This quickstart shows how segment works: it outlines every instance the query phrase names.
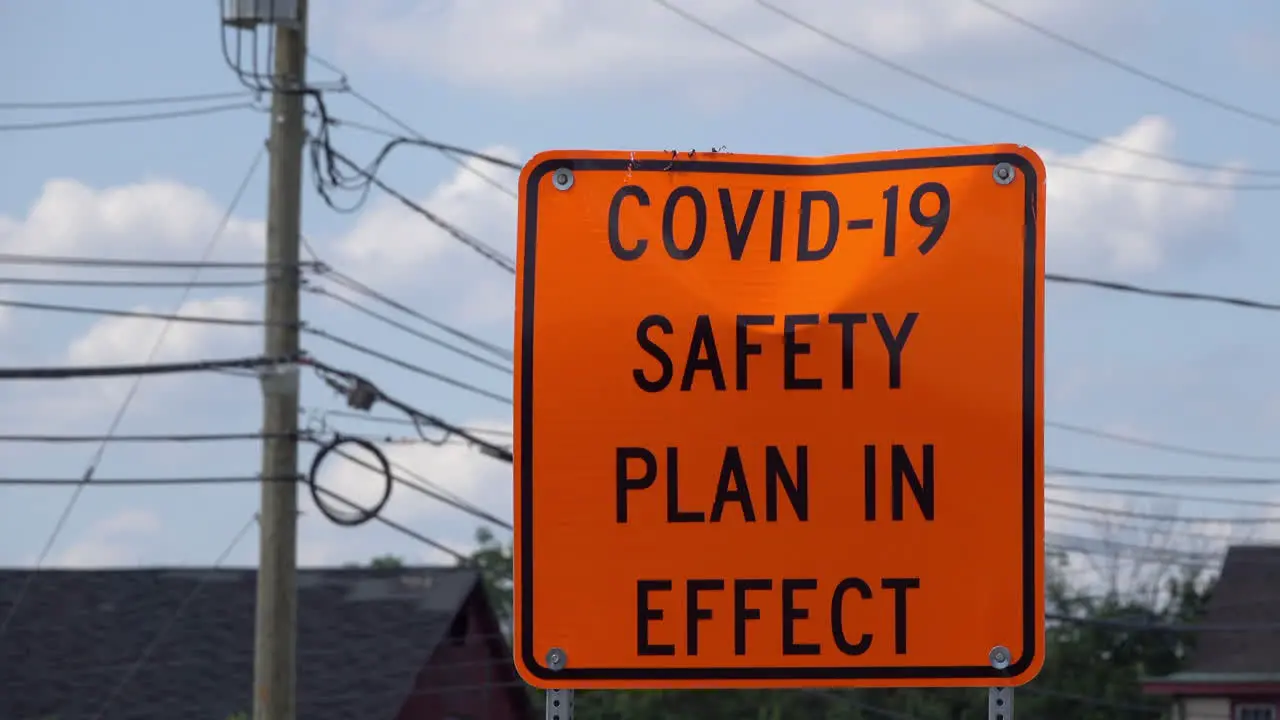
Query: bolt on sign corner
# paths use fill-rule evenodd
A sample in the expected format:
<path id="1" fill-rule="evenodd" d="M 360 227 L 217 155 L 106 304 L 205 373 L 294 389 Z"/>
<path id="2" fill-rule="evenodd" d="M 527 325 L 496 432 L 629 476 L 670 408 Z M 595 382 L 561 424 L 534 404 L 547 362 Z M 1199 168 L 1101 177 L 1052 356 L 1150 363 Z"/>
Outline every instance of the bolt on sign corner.
<path id="1" fill-rule="evenodd" d="M 542 688 L 692 688 L 878 686 L 1015 686 L 1034 678 L 1043 663 L 1043 326 L 1045 170 L 1039 157 L 1024 146 L 996 145 L 815 158 L 723 154 L 554 151 L 535 156 L 521 173 L 517 296 L 515 660 L 524 679 Z"/>

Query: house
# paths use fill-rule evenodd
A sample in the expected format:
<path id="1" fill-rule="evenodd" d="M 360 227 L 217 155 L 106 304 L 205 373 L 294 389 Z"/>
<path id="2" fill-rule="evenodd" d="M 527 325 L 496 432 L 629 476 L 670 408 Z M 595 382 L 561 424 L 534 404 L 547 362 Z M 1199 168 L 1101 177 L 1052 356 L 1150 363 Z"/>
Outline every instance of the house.
<path id="1" fill-rule="evenodd" d="M 1195 635 L 1195 649 L 1185 670 L 1168 676 L 1144 680 L 1144 691 L 1149 694 L 1168 696 L 1172 700 L 1172 720 L 1276 720 L 1280 711 L 1280 546 L 1233 546 L 1228 551 L 1204 619 L 1198 623 Z"/>
<path id="2" fill-rule="evenodd" d="M 15 615 L 0 633 L 0 718 L 7 720 L 221 720 L 252 710 L 256 570 L 142 569 L 137 570 L 44 570 L 33 576 L 26 570 L 0 570 L 0 619 L 6 616 L 32 577 Z M 299 572 L 298 717 L 302 720 L 533 720 L 533 705 L 512 664 L 511 653 L 476 571 L 455 568 L 307 569 Z"/>

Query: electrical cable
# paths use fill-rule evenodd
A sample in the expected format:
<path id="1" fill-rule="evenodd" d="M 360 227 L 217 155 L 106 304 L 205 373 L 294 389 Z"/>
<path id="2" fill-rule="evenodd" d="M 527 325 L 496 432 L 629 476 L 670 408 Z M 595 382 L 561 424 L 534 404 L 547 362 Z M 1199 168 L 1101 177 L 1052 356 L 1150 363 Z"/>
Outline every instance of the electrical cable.
<path id="1" fill-rule="evenodd" d="M 1046 280 L 1050 282 L 1079 285 L 1120 292 L 1170 299 L 1197 301 L 1221 304 L 1244 308 L 1269 311 L 1280 311 L 1280 303 L 1271 302 L 1239 297 L 1197 292 L 1147 288 L 1133 284 L 1052 273 L 1046 273 Z"/>
<path id="2" fill-rule="evenodd" d="M 523 169 L 523 164 L 494 155 L 443 142 L 433 140 L 419 135 L 411 127 L 401 125 L 411 136 L 400 135 L 368 125 L 340 118 L 330 117 L 328 122 L 339 127 L 351 127 L 387 137 L 390 141 L 379 154 L 381 155 L 398 145 L 412 145 L 437 150 L 451 157 L 455 155 L 478 160 L 500 167 L 518 172 Z M 352 90 L 352 96 L 363 100 L 369 105 L 369 100 Z"/>
<path id="3" fill-rule="evenodd" d="M 1280 523 L 1276 518 L 1266 517 L 1200 516 L 1191 516 L 1148 512 L 1088 504 L 1046 497 L 1045 504 L 1051 506 L 1056 506 L 1099 515 L 1167 523 L 1196 524 L 1253 525 L 1270 525 Z"/>
<path id="4" fill-rule="evenodd" d="M 236 369 L 266 368 L 291 363 L 294 359 L 256 356 L 246 358 L 210 359 L 184 362 L 118 365 L 43 367 L 0 367 L 0 380 L 56 380 L 170 374 Z"/>
<path id="5" fill-rule="evenodd" d="M 229 281 L 198 281 L 194 283 L 181 281 L 117 280 L 10 277 L 0 277 L 0 286 L 29 286 L 74 287 L 122 288 L 133 289 L 161 289 L 191 287 L 210 289 L 228 289 L 260 287 L 266 283 L 264 279 Z"/>
<path id="6" fill-rule="evenodd" d="M 362 168 L 343 154 L 330 148 L 327 151 L 331 156 L 362 176 L 371 184 L 397 200 L 408 209 L 420 215 L 458 241 L 481 256 L 510 273 L 515 273 L 515 260 L 502 253 L 409 198 L 373 174 Z M 321 196 L 327 196 L 323 191 Z"/>
<path id="7" fill-rule="evenodd" d="M 267 325 L 265 321 L 257 319 L 235 318 L 212 316 L 197 316 L 154 312 L 142 310 L 126 310 L 111 308 L 45 303 L 0 299 L 0 307 L 7 307 L 17 309 L 140 319 L 159 320 L 168 323 L 176 322 L 254 327 L 263 327 Z"/>
<path id="8" fill-rule="evenodd" d="M 511 376 L 515 371 L 509 366 L 500 364 L 446 341 L 423 332 L 364 306 L 351 299 L 332 292 L 325 288 L 311 284 L 304 287 L 305 290 L 316 295 L 329 298 L 362 314 L 461 356 Z"/>
<path id="9" fill-rule="evenodd" d="M 1038 24 L 1022 16 L 986 0 L 971 0 L 976 4 L 1027 29 L 1062 45 L 1129 74 L 1189 98 L 1200 101 L 1224 111 L 1276 127 L 1280 127 L 1280 117 L 1269 115 L 1234 104 L 1161 77 L 1092 48 Z"/>
<path id="10" fill-rule="evenodd" d="M 93 717 L 93 720 L 101 720 L 116 698 L 138 673 L 175 624 L 180 620 L 184 612 L 212 576 L 212 571 L 204 574 L 191 590 L 178 605 L 174 612 L 147 644 L 134 662 L 107 696 Z M 259 520 L 259 515 L 255 513 L 250 519 L 233 537 L 231 541 L 215 560 L 213 570 L 219 570 L 249 531 Z"/>
<path id="11" fill-rule="evenodd" d="M 511 169 L 520 169 L 511 167 L 516 164 L 504 161 L 498 162 L 500 159 L 490 155 L 486 155 L 454 146 L 421 138 L 413 138 L 415 145 L 437 149 L 441 152 L 442 156 L 500 192 L 514 199 L 518 199 L 517 192 L 479 170 L 449 151 L 455 149 L 469 156 L 481 155 L 480 159 Z M 394 140 L 409 139 L 391 131 L 354 121 L 331 117 L 330 121 L 336 127 L 349 127 Z"/>
<path id="12" fill-rule="evenodd" d="M 324 409 L 314 408 L 310 411 L 323 413 L 323 415 L 344 418 L 348 418 L 373 423 L 392 424 L 402 426 L 413 426 L 417 423 L 407 418 L 378 416 L 357 412 L 334 409 Z M 494 435 L 509 438 L 513 437 L 513 431 L 500 429 L 488 428 L 464 427 L 463 429 L 478 435 Z M 309 408 L 302 408 L 301 411 L 306 412 Z"/>
<path id="13" fill-rule="evenodd" d="M 347 398 L 349 404 L 357 409 L 369 410 L 378 400 L 395 408 L 413 420 L 421 433 L 421 426 L 426 425 L 442 431 L 448 436 L 456 436 L 465 440 L 485 454 L 507 463 L 513 463 L 514 459 L 511 450 L 483 439 L 460 427 L 431 414 L 424 412 L 390 396 L 378 388 L 366 378 L 353 372 L 339 369 L 308 357 L 304 363 L 313 367 L 330 387 Z"/>
<path id="14" fill-rule="evenodd" d="M 1269 464 L 1280 464 L 1280 456 L 1246 454 L 1196 448 L 1163 442 L 1153 441 L 1122 434 L 1099 430 L 1078 425 L 1055 421 L 1046 421 L 1046 427 L 1105 440 L 1177 454 L 1202 458 L 1246 463 Z"/>
<path id="15" fill-rule="evenodd" d="M 518 164 L 482 153 L 477 153 L 465 148 L 429 140 L 426 136 L 379 104 L 350 85 L 347 73 L 332 63 L 312 55 L 311 57 L 341 76 L 347 92 L 354 98 L 383 118 L 398 127 L 423 146 L 435 149 L 452 162 L 508 195 L 515 197 L 515 193 L 460 158 L 464 157 L 481 160 L 499 166 L 518 171 L 522 169 Z M 340 122 L 353 127 L 360 127 L 354 123 L 332 119 L 336 123 Z M 380 132 L 376 129 L 363 125 L 363 129 Z"/>
<path id="16" fill-rule="evenodd" d="M 37 255 L 14 253 L 0 253 L 0 265 L 31 265 L 72 266 L 106 268 L 163 269 L 232 269 L 277 270 L 314 269 L 315 263 L 303 262 L 294 265 L 282 263 L 210 261 L 206 260 L 192 261 L 113 258 L 76 256 Z"/>
<path id="17" fill-rule="evenodd" d="M 455 495 L 435 486 L 424 478 L 405 467 L 390 461 L 380 450 L 372 453 L 379 459 L 377 465 L 357 458 L 339 449 L 335 451 L 337 455 L 371 472 L 382 473 L 392 482 L 397 483 L 462 512 L 474 518 L 491 524 L 507 531 L 514 531 L 513 524 L 494 515 Z M 397 472 L 413 477 L 414 483 L 397 473 Z M 312 475 L 317 471 L 313 462 Z M 316 481 L 308 477 L 309 484 Z M 349 437 L 342 433 L 337 435 Z"/>
<path id="18" fill-rule="evenodd" d="M 391 465 L 393 471 L 400 474 L 399 478 L 405 486 L 444 503 L 453 508 L 464 512 L 477 519 L 491 524 L 509 532 L 515 531 L 511 521 L 502 519 L 455 493 L 433 482 L 406 465 L 392 460 Z"/>
<path id="19" fill-rule="evenodd" d="M 69 486 L 92 486 L 94 489 L 116 487 L 192 486 L 252 484 L 260 484 L 264 482 L 281 482 L 298 483 L 302 476 L 282 477 L 243 476 L 217 476 L 205 477 L 197 477 L 115 478 L 93 478 L 87 481 L 84 477 L 76 478 L 30 478 L 0 477 L 0 486 L 54 487 Z"/>
<path id="20" fill-rule="evenodd" d="M 246 91 L 234 91 L 198 94 L 146 97 L 104 100 L 0 102 L 0 110 L 39 110 L 80 109 L 150 105 L 175 104 L 242 98 L 246 97 Z"/>
<path id="21" fill-rule="evenodd" d="M 1108 495 L 1170 500 L 1250 507 L 1257 507 L 1280 508 L 1280 501 L 1255 500 L 1251 499 L 1190 495 L 1144 490 L 1121 488 L 1087 487 L 1046 482 L 1044 487 L 1049 490 L 1059 490 L 1071 492 L 1085 492 Z"/>
<path id="22" fill-rule="evenodd" d="M 310 335 L 327 340 L 359 353 L 379 359 L 409 371 L 451 386 L 464 391 L 508 405 L 515 404 L 511 398 L 393 356 L 317 328 L 306 327 L 302 330 Z"/>
<path id="23" fill-rule="evenodd" d="M 697 16 L 673 5 L 667 0 L 652 0 L 658 5 L 687 21 L 755 56 L 792 76 L 874 114 L 953 144 L 964 145 L 980 144 L 972 140 L 913 119 L 849 93 L 734 36 Z M 1166 185 L 1233 191 L 1249 190 L 1268 191 L 1280 190 L 1280 183 L 1266 183 L 1252 184 L 1228 182 L 1214 182 L 1151 176 L 1058 162 L 1053 167 L 1091 174 Z"/>
<path id="24" fill-rule="evenodd" d="M 1124 523 L 1117 522 L 1113 519 L 1099 516 L 1076 516 L 1046 511 L 1045 515 L 1046 519 L 1065 524 L 1076 524 L 1090 527 L 1096 531 L 1110 532 L 1117 531 L 1150 535 L 1166 534 L 1165 530 L 1152 524 Z M 1229 535 L 1219 534 L 1210 534 L 1179 530 L 1176 537 L 1177 541 L 1188 539 L 1207 542 L 1222 543 L 1232 539 Z"/>
<path id="25" fill-rule="evenodd" d="M 508 361 L 514 361 L 514 351 L 497 345 L 441 321 L 426 315 L 351 277 L 326 265 L 318 274 L 350 290 L 400 311 L 433 327 L 472 344 Z"/>
<path id="26" fill-rule="evenodd" d="M 905 75 L 936 89 L 987 109 L 1069 138 L 1108 148 L 1131 156 L 1154 160 L 1188 168 L 1219 171 L 1223 169 L 1220 164 L 1192 161 L 1126 146 L 1115 141 L 1081 132 L 1045 119 L 1024 113 L 935 79 L 924 73 L 912 69 L 845 39 L 839 37 L 765 0 L 754 0 L 757 4 L 778 16 L 819 36 L 832 43 L 901 74 Z M 1254 170 L 1241 168 L 1233 171 L 1239 174 L 1266 177 L 1280 177 L 1280 170 Z"/>
<path id="27" fill-rule="evenodd" d="M 0 132 L 37 131 L 158 121 L 209 115 L 238 110 L 252 109 L 256 107 L 253 102 L 218 105 L 207 107 L 129 115 L 106 116 L 65 120 L 0 124 Z"/>
<path id="28" fill-rule="evenodd" d="M 1268 486 L 1280 484 L 1280 477 L 1241 476 L 1209 474 L 1167 474 L 1155 473 L 1087 470 L 1049 465 L 1045 467 L 1045 475 L 1091 479 L 1142 482 L 1152 482 L 1171 485 L 1178 484 L 1206 485 L 1257 485 Z"/>
<path id="29" fill-rule="evenodd" d="M 463 553 L 412 529 L 381 514 L 374 514 L 371 519 L 439 551 L 451 556 L 460 563 L 470 564 L 470 557 Z M 359 511 L 362 506 L 347 498 L 324 487 L 318 487 L 316 491 Z"/>
<path id="30" fill-rule="evenodd" d="M 335 434 L 332 440 L 321 445 L 313 459 L 307 478 L 313 500 L 319 510 L 331 521 L 340 526 L 351 527 L 362 525 L 381 513 L 390 499 L 394 483 L 389 462 L 382 450 L 373 443 L 365 439 L 339 434 Z M 329 455 L 348 444 L 352 444 L 371 453 L 380 467 L 380 473 L 384 482 L 382 493 L 372 507 L 367 508 L 356 506 L 356 515 L 344 515 L 337 512 L 321 500 L 321 488 L 318 481 L 319 470 Z"/>
<path id="31" fill-rule="evenodd" d="M 80 435 L 16 434 L 0 434 L 0 443 L 27 443 L 68 444 L 102 442 L 145 443 L 152 442 L 181 443 L 240 441 L 295 437 L 295 434 L 278 434 L 258 432 L 226 432 L 224 433 L 188 433 L 130 434 L 126 435 L 111 433 L 100 435 Z"/>

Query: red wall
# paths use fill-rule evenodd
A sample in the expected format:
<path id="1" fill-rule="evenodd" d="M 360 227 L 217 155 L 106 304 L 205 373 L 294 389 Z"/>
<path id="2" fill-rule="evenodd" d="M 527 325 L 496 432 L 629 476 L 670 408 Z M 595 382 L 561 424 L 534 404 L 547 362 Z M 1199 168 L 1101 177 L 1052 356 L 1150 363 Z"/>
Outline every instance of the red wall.
<path id="1" fill-rule="evenodd" d="M 396 720 L 534 720 L 525 684 L 516 675 L 511 658 L 511 652 L 481 594 L 477 591 L 468 599 L 463 612 L 417 678 L 415 691 L 402 707 Z"/>

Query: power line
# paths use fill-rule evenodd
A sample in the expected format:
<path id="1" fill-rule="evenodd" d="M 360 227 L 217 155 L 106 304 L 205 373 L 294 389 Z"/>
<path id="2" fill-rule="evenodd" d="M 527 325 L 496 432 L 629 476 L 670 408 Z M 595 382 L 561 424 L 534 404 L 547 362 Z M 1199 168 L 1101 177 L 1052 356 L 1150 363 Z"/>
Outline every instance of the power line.
<path id="1" fill-rule="evenodd" d="M 114 258 L 77 256 L 38 255 L 14 253 L 0 253 L 0 265 L 31 265 L 72 266 L 106 268 L 163 269 L 199 269 L 204 270 L 219 269 L 285 270 L 302 269 L 315 269 L 315 263 L 303 262 L 295 266 L 281 263 L 212 261 L 204 260 L 192 261 Z"/>
<path id="2" fill-rule="evenodd" d="M 453 494 L 443 490 L 419 475 L 414 474 L 414 483 L 400 474 L 392 472 L 391 480 L 477 519 L 494 525 L 508 531 L 514 531 L 512 523 L 504 520 Z M 339 449 L 333 452 L 339 456 L 369 471 L 381 474 L 382 469 L 367 461 L 355 457 L 343 450 Z M 412 472 L 397 466 L 397 470 L 404 474 L 410 474 Z"/>
<path id="3" fill-rule="evenodd" d="M 450 156 L 459 156 L 477 160 L 517 172 L 523 169 L 522 164 L 491 154 L 473 150 L 460 146 L 433 140 L 421 136 L 408 126 L 402 126 L 411 136 L 399 135 L 364 124 L 339 118 L 332 118 L 328 119 L 334 126 L 348 126 L 384 136 L 393 141 L 387 144 L 392 147 L 403 144 L 423 147 L 436 150 Z M 352 96 L 362 100 L 371 107 L 376 107 L 367 98 L 352 91 Z"/>
<path id="4" fill-rule="evenodd" d="M 382 513 L 372 515 L 372 519 L 410 538 L 451 556 L 456 560 L 465 563 L 471 559 L 465 554 L 393 520 L 386 518 Z M 362 510 L 359 504 L 335 492 L 317 485 L 315 488 L 318 492 L 338 501 L 356 510 Z"/>
<path id="5" fill-rule="evenodd" d="M 1245 454 L 1203 449 L 1149 440 L 1057 421 L 1046 421 L 1046 427 L 1052 428 L 1081 435 L 1182 455 L 1212 459 L 1247 463 L 1270 464 L 1280 463 L 1280 456 Z"/>
<path id="6" fill-rule="evenodd" d="M 332 63 L 312 55 L 314 59 L 340 75 L 344 80 L 344 87 L 350 95 L 380 116 L 402 130 L 424 147 L 432 147 L 438 151 L 447 159 L 508 195 L 515 198 L 515 193 L 462 160 L 464 156 L 518 171 L 522 169 L 518 164 L 499 158 L 476 152 L 460 147 L 429 140 L 426 136 L 381 105 L 346 83 L 347 74 Z M 383 131 L 347 121 L 336 120 L 332 121 L 379 133 Z"/>
<path id="7" fill-rule="evenodd" d="M 25 486 L 40 487 L 45 486 L 56 487 L 65 486 L 92 487 L 96 489 L 113 487 L 190 486 L 248 484 L 260 484 L 264 482 L 285 482 L 296 483 L 300 481 L 300 477 L 265 477 L 255 476 L 215 476 L 138 478 L 134 477 L 110 478 L 94 478 L 87 480 L 83 477 L 79 478 L 34 478 L 0 477 L 0 486 Z"/>
<path id="8" fill-rule="evenodd" d="M 1092 48 L 1038 24 L 1022 16 L 986 0 L 971 0 L 980 6 L 1040 35 L 1129 74 L 1165 88 L 1174 92 L 1205 103 L 1231 113 L 1276 127 L 1280 127 L 1280 118 L 1249 109 L 1161 77 Z"/>
<path id="9" fill-rule="evenodd" d="M 214 573 L 210 572 L 204 574 L 194 587 L 179 604 L 173 614 L 151 639 L 135 661 L 124 674 L 105 699 L 94 716 L 94 720 L 100 720 L 117 697 L 146 663 L 156 648 L 182 616 L 184 612 L 200 591 L 211 578 Z M 257 522 L 259 517 L 256 513 L 233 537 L 231 541 L 215 560 L 213 570 L 220 569 L 230 555 Z"/>
<path id="10" fill-rule="evenodd" d="M 1080 516 L 1050 512 L 1046 512 L 1046 518 L 1064 523 L 1074 523 L 1086 525 L 1092 528 L 1096 531 L 1107 532 L 1115 530 L 1152 535 L 1164 535 L 1167 531 L 1159 527 L 1150 524 L 1128 523 L 1120 523 L 1110 518 L 1098 516 Z M 1232 536 L 1221 534 L 1212 534 L 1192 532 L 1185 530 L 1178 530 L 1176 538 L 1180 540 L 1192 539 L 1219 543 L 1229 541 Z"/>
<path id="11" fill-rule="evenodd" d="M 363 410 L 369 410 L 378 400 L 400 411 L 413 420 L 420 433 L 423 424 L 445 432 L 447 436 L 457 436 L 477 447 L 485 454 L 511 464 L 514 459 L 510 449 L 493 443 L 481 438 L 461 427 L 418 409 L 385 393 L 366 378 L 356 373 L 340 369 L 313 359 L 306 360 L 330 387 L 347 398 L 349 404 Z"/>
<path id="12" fill-rule="evenodd" d="M 257 287 L 264 285 L 265 281 L 260 279 L 221 281 L 160 281 L 138 280 L 112 280 L 12 277 L 0 277 L 0 286 L 88 287 L 133 289 L 164 289 L 192 287 L 210 289 L 231 289 Z"/>
<path id="13" fill-rule="evenodd" d="M 313 408 L 312 411 L 328 416 L 353 419 L 374 423 L 391 424 L 402 426 L 414 426 L 416 422 L 407 418 L 378 416 L 364 413 L 334 409 L 327 409 Z M 510 430 L 470 427 L 461 428 L 473 434 L 482 435 L 487 434 L 510 438 L 514 433 Z"/>
<path id="14" fill-rule="evenodd" d="M 967 145 L 978 144 L 971 140 L 908 117 L 847 92 L 738 38 L 695 15 L 673 5 L 667 0 L 652 0 L 657 4 L 685 20 L 757 57 L 792 76 L 874 114 L 953 144 Z M 1280 183 L 1258 184 L 1241 184 L 1230 182 L 1214 182 L 1150 176 L 1058 162 L 1053 167 L 1092 174 L 1172 186 L 1193 187 L 1228 191 L 1249 190 L 1269 191 L 1280 190 Z"/>
<path id="15" fill-rule="evenodd" d="M 1280 501 L 1259 500 L 1231 497 L 1223 497 L 1190 495 L 1138 489 L 1099 487 L 1083 487 L 1075 485 L 1065 485 L 1058 483 L 1046 482 L 1044 487 L 1048 490 L 1059 490 L 1071 492 L 1086 492 L 1098 494 L 1191 502 L 1250 507 L 1280 508 Z"/>
<path id="16" fill-rule="evenodd" d="M 311 293 L 331 299 L 366 316 L 370 317 L 418 338 L 478 363 L 509 375 L 513 374 L 514 370 L 510 366 L 501 364 L 460 347 L 449 342 L 425 333 L 378 312 L 370 309 L 350 299 L 331 292 L 322 287 L 312 285 L 305 288 Z"/>
<path id="17" fill-rule="evenodd" d="M 360 175 L 371 184 L 397 200 L 407 208 L 423 217 L 461 243 L 486 259 L 510 273 L 515 274 L 515 261 L 511 258 L 434 213 L 390 186 L 374 174 L 362 168 L 340 152 L 330 148 L 326 151 L 346 166 Z"/>
<path id="18" fill-rule="evenodd" d="M 332 342 L 354 351 L 389 363 L 409 371 L 479 396 L 509 405 L 514 404 L 512 399 L 499 393 L 478 386 L 368 347 L 362 344 L 327 332 L 316 328 L 307 327 L 302 330 L 310 335 Z"/>
<path id="19" fill-rule="evenodd" d="M 318 273 L 344 287 L 413 317 L 433 327 L 485 350 L 505 360 L 514 360 L 513 350 L 492 343 L 444 322 L 426 315 L 355 279 L 350 276 L 326 266 Z"/>
<path id="20" fill-rule="evenodd" d="M 1139 520 L 1174 523 L 1269 525 L 1279 522 L 1276 518 L 1260 517 L 1200 516 L 1193 516 L 1148 512 L 1088 504 L 1046 497 L 1045 504 L 1099 515 L 1120 517 Z"/>
<path id="21" fill-rule="evenodd" d="M 150 122 L 209 115 L 237 110 L 252 109 L 256 106 L 250 102 L 218 105 L 209 107 L 139 114 L 96 117 L 54 121 L 0 124 L 0 132 L 40 131 L 95 126 Z"/>
<path id="22" fill-rule="evenodd" d="M 0 307 L 19 309 L 66 313 L 165 321 L 167 323 L 175 322 L 253 327 L 263 327 L 266 321 L 256 319 L 186 315 L 170 313 L 161 313 L 142 310 L 127 310 L 99 307 L 45 303 L 0 299 Z"/>
<path id="23" fill-rule="evenodd" d="M 101 442 L 144 443 L 154 442 L 173 443 L 217 442 L 259 440 L 272 436 L 262 432 L 225 432 L 223 433 L 163 433 L 141 434 L 121 434 L 111 433 L 100 435 L 76 434 L 53 435 L 47 434 L 0 434 L 0 443 L 24 443 L 69 444 Z"/>
<path id="24" fill-rule="evenodd" d="M 1149 288 L 1126 283 L 1052 273 L 1046 273 L 1046 280 L 1050 282 L 1079 285 L 1125 293 L 1136 294 L 1167 299 L 1186 300 L 1222 304 L 1251 309 L 1271 311 L 1280 311 L 1280 303 L 1209 293 Z"/>
<path id="25" fill-rule="evenodd" d="M 1200 170 L 1222 170 L 1222 165 L 1181 159 L 1162 154 L 1129 147 L 1111 140 L 1086 133 L 1008 107 L 935 79 L 927 74 L 912 69 L 845 39 L 839 37 L 765 0 L 754 0 L 758 5 L 791 22 L 841 47 L 936 89 L 987 109 L 1070 138 L 1109 148 L 1130 155 Z M 1237 169 L 1238 174 L 1268 177 L 1280 177 L 1280 172 L 1272 170 Z"/>
<path id="26" fill-rule="evenodd" d="M 244 90 L 227 92 L 114 99 L 59 101 L 36 101 L 0 102 L 0 110 L 37 110 L 80 109 L 114 107 L 125 107 L 147 105 L 178 104 L 190 102 L 201 102 L 242 98 L 248 95 Z"/>
<path id="27" fill-rule="evenodd" d="M 424 138 L 413 138 L 418 141 L 412 144 L 438 149 L 446 159 L 475 176 L 495 189 L 514 199 L 518 198 L 517 193 L 499 181 L 481 172 L 449 151 L 455 148 L 462 154 L 496 164 L 509 169 L 519 169 L 517 165 L 489 155 L 485 155 L 453 146 L 428 140 Z M 335 126 L 355 128 L 393 140 L 405 140 L 405 136 L 383 129 L 362 123 L 338 118 L 329 118 Z"/>
<path id="28" fill-rule="evenodd" d="M 232 369 L 249 369 L 264 368 L 292 362 L 292 359 L 269 358 L 261 356 L 243 358 L 211 359 L 183 362 L 118 365 L 96 365 L 49 367 L 0 367 L 0 380 L 57 380 L 188 373 Z"/>
<path id="29" fill-rule="evenodd" d="M 1068 477 L 1126 481 L 1153 482 L 1164 484 L 1203 484 L 1226 485 L 1271 485 L 1280 484 L 1280 477 L 1256 477 L 1208 474 L 1169 474 L 1086 470 L 1046 465 L 1045 474 Z"/>

